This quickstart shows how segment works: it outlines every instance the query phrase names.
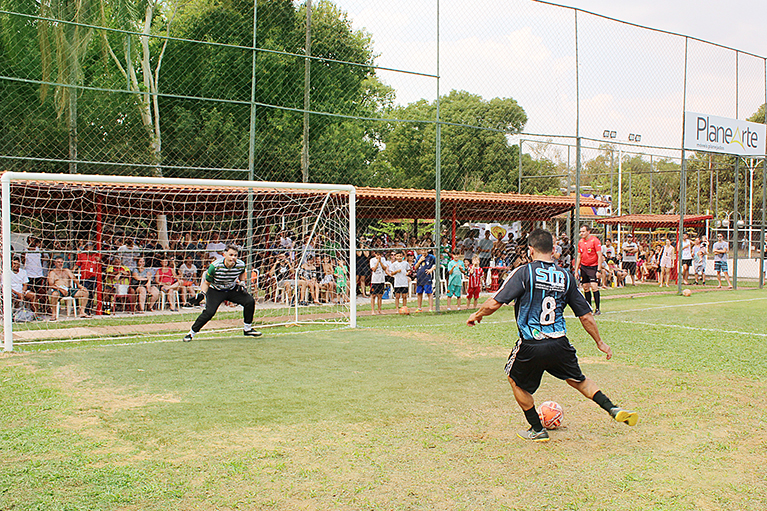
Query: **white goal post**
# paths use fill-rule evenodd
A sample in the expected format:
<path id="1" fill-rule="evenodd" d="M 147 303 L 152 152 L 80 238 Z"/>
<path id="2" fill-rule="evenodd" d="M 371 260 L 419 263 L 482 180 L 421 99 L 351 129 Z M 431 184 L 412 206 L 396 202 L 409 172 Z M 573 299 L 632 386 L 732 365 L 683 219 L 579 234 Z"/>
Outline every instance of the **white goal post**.
<path id="1" fill-rule="evenodd" d="M 250 291 L 257 298 L 255 324 L 262 326 L 322 321 L 356 328 L 356 256 L 355 187 L 349 185 L 123 176 L 4 172 L 0 178 L 2 209 L 2 300 L 4 351 L 13 351 L 15 343 L 60 342 L 100 339 L 119 339 L 127 335 L 174 336 L 184 332 L 200 312 L 200 307 L 182 306 L 182 296 L 188 299 L 216 254 L 216 245 L 236 244 L 246 265 Z M 57 264 L 64 264 L 78 279 L 87 280 L 88 286 L 58 292 L 45 275 Z M 28 270 L 35 275 L 29 278 L 29 302 L 11 288 L 17 286 Z M 218 315 L 232 323 L 242 320 L 241 308 L 229 307 Z M 135 279 L 138 261 L 150 269 L 147 284 Z M 294 271 L 272 275 L 283 261 Z M 182 278 L 182 265 L 189 279 L 196 275 L 196 282 Z M 303 307 L 308 296 L 316 306 Z M 30 313 L 31 320 L 18 314 L 20 310 Z M 219 330 L 234 328 L 222 321 Z"/>

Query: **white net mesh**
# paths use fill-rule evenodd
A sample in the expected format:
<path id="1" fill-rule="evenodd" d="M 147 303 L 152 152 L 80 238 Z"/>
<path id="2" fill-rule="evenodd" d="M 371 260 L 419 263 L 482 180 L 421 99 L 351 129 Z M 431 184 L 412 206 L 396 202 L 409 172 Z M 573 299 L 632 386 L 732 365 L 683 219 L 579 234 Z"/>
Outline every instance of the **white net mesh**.
<path id="1" fill-rule="evenodd" d="M 72 182 L 12 179 L 10 186 L 10 223 L 12 259 L 11 277 L 14 345 L 123 337 L 170 338 L 186 331 L 205 306 L 189 303 L 199 290 L 206 269 L 230 246 L 235 245 L 246 267 L 247 291 L 256 299 L 255 326 L 303 322 L 350 323 L 351 312 L 349 288 L 350 246 L 349 189 L 298 189 L 296 185 L 213 186 L 158 179 L 142 184 L 122 177 L 127 182 Z M 205 331 L 240 330 L 243 319 L 242 306 L 224 302 Z"/>

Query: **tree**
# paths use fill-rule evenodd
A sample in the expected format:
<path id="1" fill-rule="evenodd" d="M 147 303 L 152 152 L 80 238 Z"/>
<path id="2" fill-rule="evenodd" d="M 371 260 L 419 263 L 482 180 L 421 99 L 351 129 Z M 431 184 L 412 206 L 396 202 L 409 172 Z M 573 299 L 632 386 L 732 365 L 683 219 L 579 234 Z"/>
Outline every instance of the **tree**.
<path id="1" fill-rule="evenodd" d="M 441 172 L 443 189 L 507 192 L 517 189 L 518 149 L 508 143 L 507 136 L 521 131 L 528 119 L 524 111 L 512 98 L 495 98 L 489 101 L 467 92 L 454 90 L 440 99 L 440 120 L 447 123 L 441 130 Z M 393 109 L 390 115 L 395 118 L 414 121 L 395 124 L 383 139 L 385 146 L 374 168 L 376 185 L 412 188 L 433 188 L 435 183 L 436 151 L 436 102 L 421 100 L 406 106 Z M 493 128 L 483 130 L 476 127 Z"/>

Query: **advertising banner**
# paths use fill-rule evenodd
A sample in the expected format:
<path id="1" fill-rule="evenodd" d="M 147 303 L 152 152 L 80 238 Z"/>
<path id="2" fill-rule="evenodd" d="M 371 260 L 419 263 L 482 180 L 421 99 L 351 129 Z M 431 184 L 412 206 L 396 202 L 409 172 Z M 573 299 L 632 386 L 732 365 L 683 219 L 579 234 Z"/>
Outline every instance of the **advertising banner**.
<path id="1" fill-rule="evenodd" d="M 699 151 L 757 157 L 765 155 L 765 141 L 767 137 L 767 125 L 691 112 L 685 112 L 684 150 Z"/>

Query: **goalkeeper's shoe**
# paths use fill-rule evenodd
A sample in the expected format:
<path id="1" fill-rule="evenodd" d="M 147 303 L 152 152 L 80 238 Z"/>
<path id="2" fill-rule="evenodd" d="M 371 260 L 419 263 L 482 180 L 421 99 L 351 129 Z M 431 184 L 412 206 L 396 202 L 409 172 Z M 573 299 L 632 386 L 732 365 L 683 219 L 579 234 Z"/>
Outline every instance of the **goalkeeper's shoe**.
<path id="1" fill-rule="evenodd" d="M 243 335 L 250 337 L 258 337 L 262 336 L 262 332 L 253 329 L 249 329 L 247 330 L 243 330 Z"/>
<path id="2" fill-rule="evenodd" d="M 638 413 L 634 411 L 625 410 L 619 407 L 615 407 L 610 409 L 610 414 L 615 420 L 619 422 L 623 422 L 631 426 L 637 425 L 638 419 Z"/>
<path id="3" fill-rule="evenodd" d="M 530 440 L 536 442 L 548 442 L 550 439 L 548 433 L 545 428 L 540 431 L 536 431 L 531 427 L 527 430 L 517 431 L 517 436 L 521 438 L 526 440 Z"/>
<path id="4" fill-rule="evenodd" d="M 189 303 L 195 306 L 199 305 L 205 298 L 205 294 L 201 292 L 199 292 L 196 296 L 191 298 L 189 301 Z"/>
<path id="5" fill-rule="evenodd" d="M 186 342 L 191 342 L 193 339 L 193 337 L 191 333 L 188 333 L 184 336 L 183 341 Z"/>

